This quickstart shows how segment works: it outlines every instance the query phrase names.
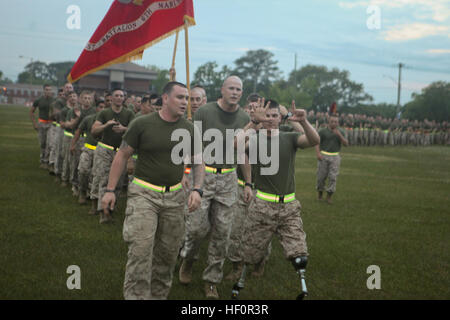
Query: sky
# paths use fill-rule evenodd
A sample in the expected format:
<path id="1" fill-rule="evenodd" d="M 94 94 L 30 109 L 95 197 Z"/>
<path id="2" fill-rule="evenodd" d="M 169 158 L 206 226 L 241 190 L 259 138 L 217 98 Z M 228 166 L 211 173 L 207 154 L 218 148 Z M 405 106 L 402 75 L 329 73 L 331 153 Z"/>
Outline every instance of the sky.
<path id="1" fill-rule="evenodd" d="M 216 61 L 220 68 L 224 65 L 234 67 L 234 61 L 250 50 L 265 49 L 272 52 L 285 80 L 294 67 L 297 54 L 297 69 L 308 64 L 323 65 L 330 69 L 349 70 L 351 80 L 363 84 L 366 92 L 373 96 L 375 103 L 397 103 L 398 64 L 403 63 L 401 105 L 410 101 L 412 92 L 420 93 L 421 89 L 435 81 L 450 81 L 450 0 L 372 0 L 362 1 L 340 0 L 316 0 L 312 1 L 282 0 L 193 0 L 196 25 L 189 29 L 190 80 L 199 66 L 209 61 Z M 16 81 L 18 75 L 32 59 L 47 62 L 76 61 L 88 41 L 114 0 L 19 0 L 11 1 L 1 0 L 3 5 L 0 14 L 0 69 L 6 77 Z M 169 69 L 171 63 L 175 36 L 166 39 L 146 50 L 142 60 L 134 62 L 144 66 L 151 65 Z M 184 35 L 180 34 L 176 59 L 177 79 L 183 82 L 186 78 L 184 55 Z M 74 12 L 66 12 L 72 6 L 77 6 L 80 11 L 79 28 L 68 28 L 67 21 Z"/>

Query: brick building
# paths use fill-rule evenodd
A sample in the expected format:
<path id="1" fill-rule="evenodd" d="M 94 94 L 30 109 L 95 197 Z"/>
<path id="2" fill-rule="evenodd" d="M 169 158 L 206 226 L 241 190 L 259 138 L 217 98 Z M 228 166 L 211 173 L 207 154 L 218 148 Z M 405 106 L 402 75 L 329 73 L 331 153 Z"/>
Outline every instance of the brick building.
<path id="1" fill-rule="evenodd" d="M 96 91 L 97 93 L 102 94 L 106 90 L 110 90 L 114 88 L 120 88 L 126 90 L 128 94 L 139 94 L 139 95 L 147 93 L 151 90 L 152 81 L 157 78 L 158 72 L 154 71 L 131 62 L 113 65 L 86 76 L 74 83 L 74 86 L 77 91 L 86 90 Z"/>

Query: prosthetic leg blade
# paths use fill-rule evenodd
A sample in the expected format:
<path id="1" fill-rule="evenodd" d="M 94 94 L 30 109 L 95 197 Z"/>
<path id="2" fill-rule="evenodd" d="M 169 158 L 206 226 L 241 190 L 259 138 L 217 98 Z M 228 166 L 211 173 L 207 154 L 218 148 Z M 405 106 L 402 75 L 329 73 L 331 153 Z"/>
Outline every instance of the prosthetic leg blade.
<path id="1" fill-rule="evenodd" d="M 242 271 L 240 278 L 233 286 L 231 294 L 231 299 L 233 300 L 237 300 L 239 296 L 240 290 L 242 290 L 243 289 L 245 284 L 245 280 L 247 265 L 244 265 Z"/>

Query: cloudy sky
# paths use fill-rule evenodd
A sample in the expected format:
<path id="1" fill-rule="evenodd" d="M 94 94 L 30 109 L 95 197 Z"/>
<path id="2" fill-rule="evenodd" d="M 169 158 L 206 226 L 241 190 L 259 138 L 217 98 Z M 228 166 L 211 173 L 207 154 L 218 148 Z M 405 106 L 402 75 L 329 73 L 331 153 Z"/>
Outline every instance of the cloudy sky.
<path id="1" fill-rule="evenodd" d="M 348 70 L 352 80 L 364 84 L 365 90 L 375 98 L 375 102 L 397 103 L 397 89 L 398 63 L 403 63 L 401 104 L 411 100 L 411 93 L 418 92 L 433 81 L 450 81 L 450 0 L 370 0 L 366 1 L 336 0 L 318 0 L 310 1 L 288 0 L 194 0 L 196 26 L 189 29 L 191 80 L 197 67 L 208 61 L 215 61 L 220 65 L 233 66 L 233 61 L 245 54 L 247 50 L 265 49 L 273 52 L 285 78 L 294 67 L 294 57 L 297 53 L 297 67 L 312 64 Z M 24 67 L 31 59 L 49 62 L 76 60 L 111 4 L 113 0 L 3 0 L 0 15 L 0 69 L 6 77 L 15 80 Z M 154 65 L 169 69 L 174 42 L 174 36 L 146 50 L 142 61 L 136 63 L 143 65 Z M 80 29 L 69 29 L 66 22 L 71 14 L 66 11 L 72 4 L 80 8 Z M 176 64 L 178 78 L 182 82 L 185 78 L 184 63 L 184 41 L 179 41 Z"/>

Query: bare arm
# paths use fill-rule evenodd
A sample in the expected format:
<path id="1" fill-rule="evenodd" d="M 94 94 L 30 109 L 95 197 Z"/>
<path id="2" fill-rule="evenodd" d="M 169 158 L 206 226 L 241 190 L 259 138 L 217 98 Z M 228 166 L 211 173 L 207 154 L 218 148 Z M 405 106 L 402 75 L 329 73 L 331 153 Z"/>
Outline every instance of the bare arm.
<path id="1" fill-rule="evenodd" d="M 348 146 L 348 140 L 346 139 L 345 138 L 338 129 L 337 127 L 336 129 L 332 131 L 337 135 L 341 142 L 344 146 Z"/>
<path id="2" fill-rule="evenodd" d="M 35 118 L 34 113 L 36 109 L 35 105 L 34 107 L 33 105 L 30 109 L 29 116 L 30 114 L 30 119 L 32 123 L 34 129 L 37 130 L 37 127 Z"/>
<path id="3" fill-rule="evenodd" d="M 114 120 L 110 120 L 108 121 L 104 124 L 103 125 L 100 121 L 96 120 L 93 125 L 91 129 L 91 134 L 96 137 L 100 135 L 107 127 L 115 124 L 116 123 Z"/>
<path id="4" fill-rule="evenodd" d="M 72 137 L 70 149 L 71 151 L 75 150 L 75 146 L 78 141 L 81 134 L 81 130 L 79 129 L 77 129 L 75 133 L 73 139 Z"/>

